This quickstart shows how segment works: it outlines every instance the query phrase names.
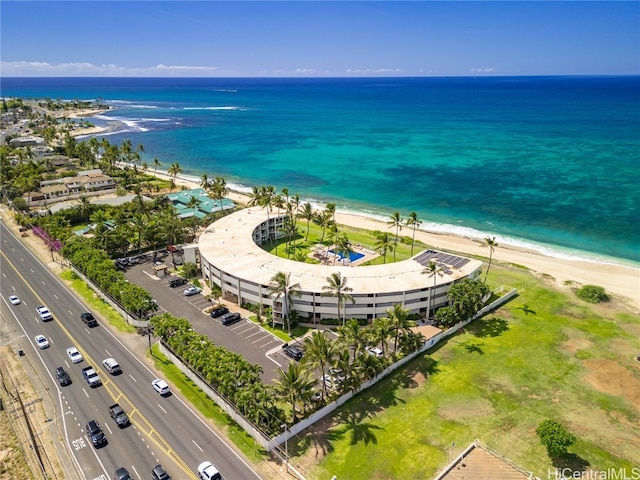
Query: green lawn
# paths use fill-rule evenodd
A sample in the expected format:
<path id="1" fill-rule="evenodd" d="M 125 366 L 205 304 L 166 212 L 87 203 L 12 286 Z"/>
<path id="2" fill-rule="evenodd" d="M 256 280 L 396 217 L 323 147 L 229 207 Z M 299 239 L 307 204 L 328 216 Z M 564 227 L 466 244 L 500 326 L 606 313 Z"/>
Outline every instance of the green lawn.
<path id="1" fill-rule="evenodd" d="M 373 479 L 429 479 L 448 463 L 450 446 L 455 456 L 476 438 L 543 479 L 552 464 L 534 432 L 537 425 L 546 418 L 558 420 L 579 439 L 567 461 L 571 466 L 590 465 L 595 469 L 627 467 L 629 471 L 640 458 L 640 401 L 640 372 L 633 352 L 640 352 L 640 317 L 620 312 L 611 306 L 591 306 L 579 300 L 569 292 L 561 292 L 545 287 L 530 276 L 494 266 L 488 277 L 493 287 L 504 283 L 526 286 L 517 298 L 493 314 L 468 326 L 466 330 L 352 400 L 336 412 L 332 419 L 334 426 L 317 434 L 307 434 L 289 442 L 289 449 L 303 465 L 313 464 L 319 450 L 319 463 L 305 469 L 306 478 Z M 600 383 L 595 387 L 584 377 L 595 375 Z"/>

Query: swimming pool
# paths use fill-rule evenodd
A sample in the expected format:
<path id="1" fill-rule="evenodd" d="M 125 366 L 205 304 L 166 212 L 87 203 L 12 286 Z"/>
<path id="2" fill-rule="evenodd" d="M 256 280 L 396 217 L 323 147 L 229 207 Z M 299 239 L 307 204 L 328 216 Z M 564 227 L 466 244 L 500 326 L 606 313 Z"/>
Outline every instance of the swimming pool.
<path id="1" fill-rule="evenodd" d="M 349 251 L 349 256 L 350 262 L 354 262 L 366 256 L 364 254 L 352 251 Z M 338 253 L 333 250 L 329 250 L 329 252 L 338 256 L 337 260 L 339 261 L 341 260 L 340 253 Z"/>

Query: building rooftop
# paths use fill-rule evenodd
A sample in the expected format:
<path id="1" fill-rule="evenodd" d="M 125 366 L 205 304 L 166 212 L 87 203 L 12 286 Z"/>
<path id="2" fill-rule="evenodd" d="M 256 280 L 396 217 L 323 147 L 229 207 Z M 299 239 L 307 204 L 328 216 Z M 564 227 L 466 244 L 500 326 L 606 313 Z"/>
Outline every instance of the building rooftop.
<path id="1" fill-rule="evenodd" d="M 254 242 L 252 236 L 254 230 L 261 224 L 274 216 L 273 212 L 268 215 L 263 208 L 253 207 L 238 211 L 222 218 L 210 225 L 200 237 L 198 242 L 201 255 L 217 268 L 238 278 L 249 279 L 257 284 L 268 285 L 276 273 L 281 272 L 290 273 L 290 284 L 300 283 L 301 290 L 320 293 L 327 284 L 327 278 L 336 271 L 349 280 L 347 286 L 353 289 L 353 294 L 370 294 L 393 293 L 419 289 L 434 286 L 434 278 L 423 274 L 424 265 L 415 260 L 422 252 L 411 259 L 382 265 L 361 266 L 323 265 L 300 262 L 277 257 L 267 252 Z M 483 262 L 464 258 L 465 262 L 459 262 L 463 257 L 450 255 L 448 259 L 458 261 L 458 267 L 448 264 L 447 272 L 440 276 L 435 277 L 436 285 L 446 284 L 469 275 L 481 266 Z M 443 257 L 438 257 L 438 263 L 444 262 Z M 432 251 L 436 256 L 441 252 Z"/>

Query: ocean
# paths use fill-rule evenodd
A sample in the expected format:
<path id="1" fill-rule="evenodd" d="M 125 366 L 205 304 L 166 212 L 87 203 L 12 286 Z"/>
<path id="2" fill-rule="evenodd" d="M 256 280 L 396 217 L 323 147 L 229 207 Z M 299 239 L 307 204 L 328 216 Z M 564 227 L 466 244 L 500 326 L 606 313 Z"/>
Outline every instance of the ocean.
<path id="1" fill-rule="evenodd" d="M 223 176 L 233 188 L 244 192 L 257 185 L 273 185 L 278 191 L 284 188 L 317 206 L 332 202 L 342 211 L 387 220 L 397 210 L 403 218 L 416 211 L 426 230 L 480 238 L 495 236 L 499 244 L 519 246 L 557 257 L 640 266 L 640 77 L 348 78 L 274 78 L 1 78 L 2 95 L 26 98 L 101 99 L 116 108 L 91 120 L 96 125 L 109 126 L 108 140 L 119 144 L 125 139 L 144 147 L 143 160 L 151 165 L 156 157 L 164 170 L 177 161 L 187 176 Z"/>

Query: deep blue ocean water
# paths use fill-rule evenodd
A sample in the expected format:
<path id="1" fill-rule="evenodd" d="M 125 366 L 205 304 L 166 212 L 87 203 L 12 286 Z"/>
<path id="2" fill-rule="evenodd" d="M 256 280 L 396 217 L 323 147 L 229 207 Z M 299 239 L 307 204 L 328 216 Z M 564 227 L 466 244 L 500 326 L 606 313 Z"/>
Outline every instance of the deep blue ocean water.
<path id="1" fill-rule="evenodd" d="M 144 158 L 150 165 L 156 156 L 164 169 L 178 161 L 186 175 L 222 176 L 239 189 L 270 184 L 318 204 L 334 201 L 339 209 L 387 220 L 396 209 L 404 217 L 414 210 L 424 222 L 423 228 L 475 237 L 496 236 L 499 243 L 523 246 L 554 255 L 640 265 L 640 77 L 493 77 L 481 78 L 246 79 L 62 78 L 1 78 L 2 96 L 65 99 L 102 99 L 117 108 L 91 121 L 112 126 L 108 141 L 119 144 L 125 139 L 145 148 Z"/>

